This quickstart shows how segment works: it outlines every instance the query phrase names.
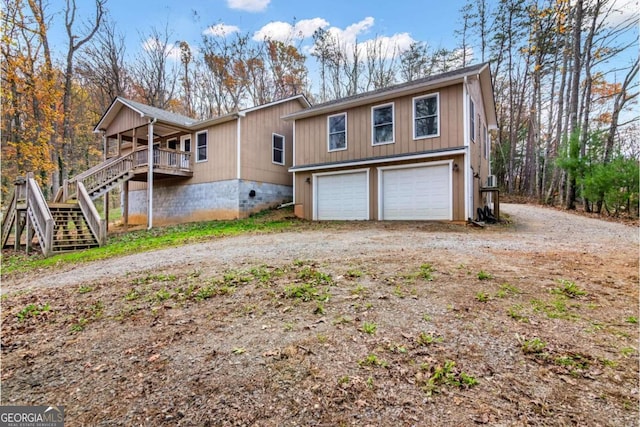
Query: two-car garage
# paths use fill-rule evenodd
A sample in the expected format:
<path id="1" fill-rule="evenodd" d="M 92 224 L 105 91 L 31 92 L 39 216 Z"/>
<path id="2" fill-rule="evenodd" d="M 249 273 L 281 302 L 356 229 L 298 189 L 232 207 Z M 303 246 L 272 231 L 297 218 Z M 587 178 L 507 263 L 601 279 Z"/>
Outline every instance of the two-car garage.
<path id="1" fill-rule="evenodd" d="M 452 161 L 440 161 L 426 163 L 385 166 L 373 169 L 378 175 L 375 181 L 377 198 L 377 219 L 384 220 L 453 220 L 452 201 Z M 313 175 L 314 220 L 364 220 L 371 219 L 370 210 L 370 199 L 372 194 L 370 186 L 370 168 L 365 168 L 342 172 L 317 173 Z"/>

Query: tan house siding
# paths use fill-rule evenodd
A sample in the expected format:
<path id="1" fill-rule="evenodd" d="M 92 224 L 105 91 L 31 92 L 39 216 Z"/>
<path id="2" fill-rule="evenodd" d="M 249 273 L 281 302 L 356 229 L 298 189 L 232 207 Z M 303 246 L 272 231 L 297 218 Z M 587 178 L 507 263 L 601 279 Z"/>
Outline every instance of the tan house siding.
<path id="1" fill-rule="evenodd" d="M 106 135 L 114 135 L 135 128 L 142 126 L 146 126 L 149 122 L 148 118 L 141 117 L 140 114 L 128 108 L 122 108 L 106 130 Z M 143 139 L 147 140 L 147 130 L 146 128 L 141 131 L 143 135 Z"/>
<path id="2" fill-rule="evenodd" d="M 237 130 L 236 119 L 201 130 L 207 131 L 207 161 L 196 162 L 197 150 L 196 134 L 202 131 L 200 130 L 193 132 L 191 145 L 192 151 L 193 178 L 184 183 L 193 184 L 232 179 L 236 179 L 237 163 L 237 145 L 236 140 Z"/>
<path id="3" fill-rule="evenodd" d="M 473 198 L 474 202 L 473 211 L 473 216 L 476 216 L 477 209 L 485 206 L 486 202 L 486 195 L 480 193 L 480 188 L 486 186 L 487 180 L 489 173 L 489 165 L 488 161 L 485 157 L 485 146 L 488 142 L 484 131 L 487 127 L 487 123 L 486 114 L 482 100 L 482 95 L 480 83 L 477 78 L 469 78 L 467 88 L 469 98 L 474 102 L 475 126 L 475 136 L 469 144 L 469 153 L 470 164 L 473 169 L 474 175 L 472 178 L 474 191 Z M 469 122 L 465 125 L 470 127 Z M 469 135 L 470 140 L 472 135 Z"/>
<path id="4" fill-rule="evenodd" d="M 347 113 L 347 150 L 328 152 L 327 114 L 296 120 L 296 166 L 332 162 L 339 162 L 374 157 L 399 155 L 409 153 L 443 149 L 462 146 L 464 138 L 463 122 L 459 118 L 463 116 L 462 84 L 397 98 L 392 101 L 394 108 L 394 143 L 377 145 L 372 145 L 372 107 L 388 104 L 387 101 L 360 106 L 342 111 L 336 111 L 330 114 Z M 440 136 L 413 140 L 413 98 L 435 93 L 439 94 L 439 106 Z"/>
<path id="5" fill-rule="evenodd" d="M 259 182 L 266 182 L 283 185 L 292 185 L 292 176 L 287 169 L 292 166 L 293 154 L 293 124 L 279 119 L 283 116 L 301 110 L 302 106 L 298 100 L 292 100 L 266 108 L 248 112 L 245 117 L 241 119 L 241 179 Z M 281 165 L 272 163 L 272 138 L 274 133 L 283 136 L 285 140 L 285 164 Z"/>

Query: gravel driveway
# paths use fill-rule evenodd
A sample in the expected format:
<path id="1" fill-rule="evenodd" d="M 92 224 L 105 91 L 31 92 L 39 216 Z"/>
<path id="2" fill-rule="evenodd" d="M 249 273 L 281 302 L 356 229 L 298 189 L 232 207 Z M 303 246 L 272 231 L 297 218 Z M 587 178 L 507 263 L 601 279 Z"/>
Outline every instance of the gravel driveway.
<path id="1" fill-rule="evenodd" d="M 359 223 L 354 226 L 305 231 L 296 231 L 268 234 L 252 234 L 216 239 L 206 242 L 126 256 L 74 266 L 53 272 L 29 274 L 22 277 L 6 279 L 2 284 L 2 294 L 41 287 L 72 286 L 87 282 L 93 282 L 139 272 L 188 267 L 205 270 L 233 267 L 249 263 L 289 263 L 296 259 L 335 260 L 347 261 L 358 258 L 381 258 L 381 254 L 422 253 L 436 249 L 452 257 L 494 258 L 496 252 L 515 251 L 524 253 L 577 251 L 592 254 L 610 252 L 628 251 L 630 247 L 638 247 L 639 239 L 637 227 L 595 219 L 532 205 L 502 204 L 502 211 L 510 216 L 514 225 L 502 228 L 492 227 L 481 229 L 462 226 L 434 227 L 428 223 Z"/>

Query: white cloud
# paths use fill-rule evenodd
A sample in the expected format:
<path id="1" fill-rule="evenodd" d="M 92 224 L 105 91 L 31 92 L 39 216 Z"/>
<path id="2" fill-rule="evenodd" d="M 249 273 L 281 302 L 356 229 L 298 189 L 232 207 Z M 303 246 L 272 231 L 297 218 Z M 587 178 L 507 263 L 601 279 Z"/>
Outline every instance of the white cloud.
<path id="1" fill-rule="evenodd" d="M 216 37 L 225 37 L 232 34 L 240 31 L 239 27 L 233 25 L 229 25 L 222 23 L 220 23 L 209 27 L 203 31 L 203 35 L 208 35 Z"/>
<path id="2" fill-rule="evenodd" d="M 636 20 L 636 27 L 639 16 L 638 0 L 614 0 L 611 9 L 611 13 L 606 18 L 605 22 L 612 26 L 616 26 L 634 19 Z"/>
<path id="3" fill-rule="evenodd" d="M 360 59 L 364 59 L 368 50 L 375 49 L 377 54 L 388 59 L 398 55 L 408 49 L 411 44 L 416 41 L 407 32 L 394 34 L 390 36 L 377 36 L 368 39 L 364 36 L 374 27 L 375 21 L 374 17 L 367 17 L 362 20 L 348 26 L 344 29 L 336 27 L 330 27 L 327 31 L 334 41 L 338 43 L 347 53 L 352 55 L 357 41 L 358 49 Z M 312 46 L 307 52 L 312 53 L 314 49 Z"/>
<path id="4" fill-rule="evenodd" d="M 181 57 L 180 47 L 172 43 L 167 43 L 164 47 L 164 51 L 167 56 L 167 58 L 176 61 L 180 61 Z M 143 49 L 148 52 L 151 51 L 156 51 L 162 48 L 157 38 L 150 37 L 142 43 Z"/>
<path id="5" fill-rule="evenodd" d="M 227 0 L 227 4 L 229 8 L 234 9 L 241 10 L 249 12 L 261 12 L 265 10 L 269 4 L 271 0 Z"/>
<path id="6" fill-rule="evenodd" d="M 253 39 L 260 42 L 266 38 L 283 42 L 294 40 L 294 39 L 301 40 L 312 36 L 315 31 L 319 28 L 325 28 L 330 24 L 322 18 L 313 18 L 299 21 L 292 25 L 286 22 L 278 21 L 270 22 L 254 33 Z"/>
<path id="7" fill-rule="evenodd" d="M 380 56 L 386 59 L 390 59 L 409 49 L 410 45 L 415 41 L 407 32 L 391 35 L 393 36 L 379 36 L 373 39 L 370 39 L 363 42 L 364 47 L 363 54 L 366 53 L 367 49 L 375 49 Z"/>

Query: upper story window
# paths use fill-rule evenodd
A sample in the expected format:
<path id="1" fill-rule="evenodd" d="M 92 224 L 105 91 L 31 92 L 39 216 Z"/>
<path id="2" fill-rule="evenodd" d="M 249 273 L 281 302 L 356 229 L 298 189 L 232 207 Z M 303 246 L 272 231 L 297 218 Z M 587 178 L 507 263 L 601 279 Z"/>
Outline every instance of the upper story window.
<path id="1" fill-rule="evenodd" d="M 372 110 L 372 144 L 374 145 L 392 143 L 394 142 L 394 103 L 373 107 Z"/>
<path id="2" fill-rule="evenodd" d="M 439 94 L 433 94 L 414 98 L 413 103 L 414 125 L 414 139 L 433 137 L 439 136 Z"/>
<path id="3" fill-rule="evenodd" d="M 470 106 L 469 111 L 470 123 L 469 127 L 470 137 L 473 142 L 475 142 L 476 138 L 475 116 L 475 107 L 474 103 L 470 98 Z"/>
<path id="4" fill-rule="evenodd" d="M 280 165 L 284 165 L 285 161 L 284 148 L 285 150 L 285 137 L 274 133 L 272 136 L 272 162 Z"/>
<path id="5" fill-rule="evenodd" d="M 328 150 L 331 151 L 345 150 L 347 147 L 347 135 L 346 133 L 347 117 L 346 113 L 333 115 L 328 117 Z"/>
<path id="6" fill-rule="evenodd" d="M 208 144 L 207 139 L 208 133 L 206 131 L 196 133 L 196 162 L 201 162 L 207 160 L 207 146 Z"/>

